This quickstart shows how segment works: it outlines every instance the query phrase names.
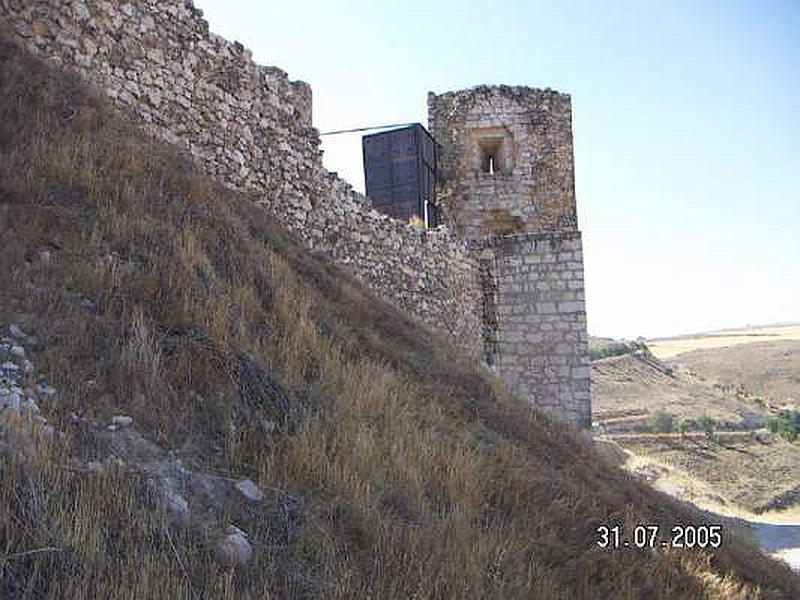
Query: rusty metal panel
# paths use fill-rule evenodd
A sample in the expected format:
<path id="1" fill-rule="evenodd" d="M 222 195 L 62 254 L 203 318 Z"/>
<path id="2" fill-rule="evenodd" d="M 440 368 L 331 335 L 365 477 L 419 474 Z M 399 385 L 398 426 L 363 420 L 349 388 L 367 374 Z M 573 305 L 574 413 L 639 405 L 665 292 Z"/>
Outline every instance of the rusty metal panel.
<path id="1" fill-rule="evenodd" d="M 435 191 L 436 148 L 434 140 L 420 124 L 364 136 L 362 140 L 366 193 L 376 209 L 397 219 L 408 220 L 413 217 L 424 219 L 427 211 L 429 226 L 436 226 Z"/>

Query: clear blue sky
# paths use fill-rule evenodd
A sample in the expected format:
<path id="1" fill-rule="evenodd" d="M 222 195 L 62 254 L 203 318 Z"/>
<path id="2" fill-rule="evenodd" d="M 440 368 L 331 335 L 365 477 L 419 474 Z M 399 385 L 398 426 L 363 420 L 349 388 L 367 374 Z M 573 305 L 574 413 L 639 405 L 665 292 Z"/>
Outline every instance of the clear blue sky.
<path id="1" fill-rule="evenodd" d="M 584 233 L 588 323 L 591 334 L 627 337 L 668 335 L 730 326 L 800 320 L 800 1 L 751 1 L 570 2 L 496 1 L 313 2 L 303 1 L 269 3 L 258 0 L 196 0 L 215 32 L 250 47 L 257 62 L 278 66 L 314 88 L 314 125 L 321 130 L 410 121 L 427 122 L 425 95 L 487 83 L 549 87 L 572 95 L 579 225 Z M 363 190 L 359 134 L 325 141 L 325 164 Z"/>

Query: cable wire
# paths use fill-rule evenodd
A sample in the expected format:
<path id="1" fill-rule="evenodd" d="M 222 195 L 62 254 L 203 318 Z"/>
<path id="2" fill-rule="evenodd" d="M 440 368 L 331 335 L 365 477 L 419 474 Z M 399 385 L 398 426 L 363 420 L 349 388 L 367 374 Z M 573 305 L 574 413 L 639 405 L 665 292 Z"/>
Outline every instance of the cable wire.
<path id="1" fill-rule="evenodd" d="M 321 133 L 318 135 L 324 136 L 358 132 L 373 130 L 394 128 L 405 127 L 415 125 L 418 123 L 403 123 L 399 124 L 384 125 L 365 127 L 332 131 Z"/>

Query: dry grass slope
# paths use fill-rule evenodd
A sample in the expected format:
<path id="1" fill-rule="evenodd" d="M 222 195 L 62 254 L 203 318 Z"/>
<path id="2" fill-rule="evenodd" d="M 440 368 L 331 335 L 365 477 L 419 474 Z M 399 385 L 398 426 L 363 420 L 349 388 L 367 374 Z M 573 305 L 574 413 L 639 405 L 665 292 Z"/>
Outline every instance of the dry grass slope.
<path id="1" fill-rule="evenodd" d="M 287 597 L 362 598 L 800 598 L 799 578 L 742 540 L 729 538 L 717 552 L 607 551 L 594 546 L 598 524 L 696 522 L 694 513 L 602 462 L 581 435 L 549 421 L 510 396 L 443 341 L 367 293 L 346 274 L 302 251 L 264 212 L 198 174 L 173 150 L 148 140 L 70 78 L 44 67 L 5 42 L 0 45 L 0 322 L 16 321 L 36 333 L 41 345 L 34 357 L 60 392 L 60 402 L 42 409 L 66 436 L 51 443 L 42 440 L 26 461 L 7 454 L 0 463 L 0 597 L 30 598 L 264 598 Z M 103 420 L 121 411 L 133 416 L 139 430 L 195 467 L 254 479 L 263 489 L 282 490 L 302 500 L 304 518 L 296 537 L 276 537 L 271 516 L 255 508 L 243 524 L 256 546 L 255 563 L 241 569 L 218 566 L 202 538 L 170 525 L 152 509 L 144 482 L 120 469 L 88 477 L 65 468 L 66 456 L 98 453 L 67 420 L 68 412 L 80 410 Z M 230 358 L 243 356 L 268 372 L 287 390 L 298 417 L 272 434 L 258 431 L 254 414 L 269 411 L 245 392 Z M 48 246 L 51 260 L 37 260 L 36 249 Z"/>
<path id="2" fill-rule="evenodd" d="M 669 360 L 670 364 L 690 369 L 711 381 L 730 387 L 736 386 L 763 397 L 774 407 L 800 407 L 800 340 L 787 340 L 755 342 L 724 347 L 693 350 L 676 355 Z"/>

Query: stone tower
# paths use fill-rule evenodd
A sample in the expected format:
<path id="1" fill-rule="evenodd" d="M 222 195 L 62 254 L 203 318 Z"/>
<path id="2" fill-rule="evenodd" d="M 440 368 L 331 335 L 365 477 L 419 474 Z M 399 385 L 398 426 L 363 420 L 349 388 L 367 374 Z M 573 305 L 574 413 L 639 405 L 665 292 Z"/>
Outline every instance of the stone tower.
<path id="1" fill-rule="evenodd" d="M 550 90 L 503 86 L 484 86 L 428 97 L 429 127 L 438 144 L 440 220 L 457 227 L 480 254 L 484 359 L 513 389 L 539 408 L 584 427 L 591 425 L 588 342 L 586 322 L 581 236 L 577 226 L 570 96 Z"/>

